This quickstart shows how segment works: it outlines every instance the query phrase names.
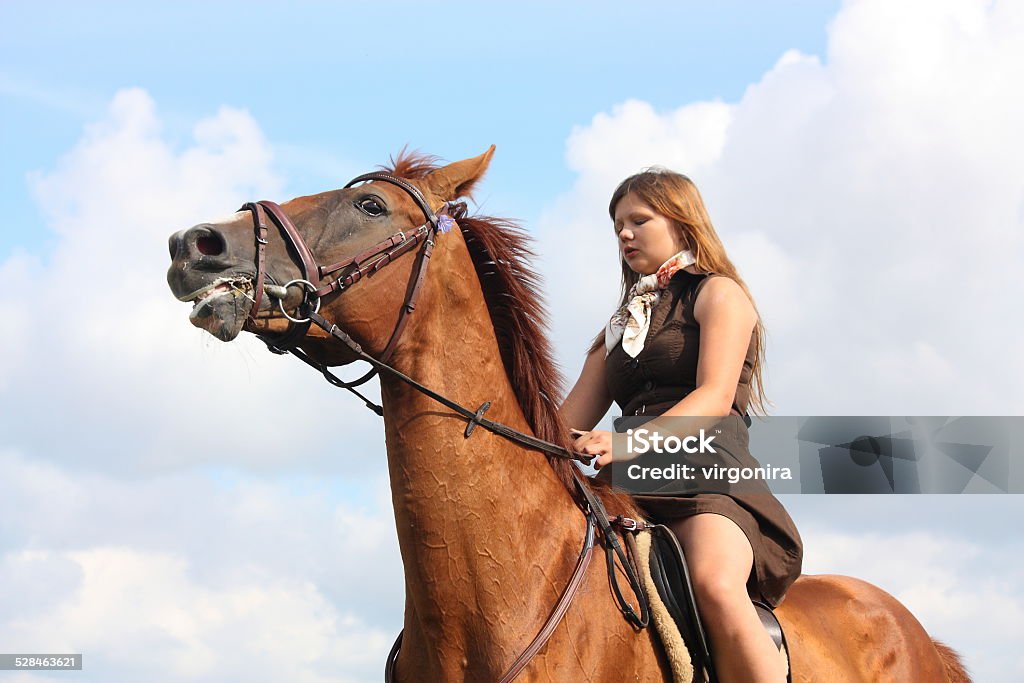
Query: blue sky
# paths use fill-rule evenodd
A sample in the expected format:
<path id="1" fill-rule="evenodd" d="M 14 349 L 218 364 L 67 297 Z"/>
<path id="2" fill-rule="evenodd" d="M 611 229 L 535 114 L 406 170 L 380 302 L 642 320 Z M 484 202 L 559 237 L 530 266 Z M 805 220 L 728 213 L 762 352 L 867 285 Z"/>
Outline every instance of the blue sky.
<path id="1" fill-rule="evenodd" d="M 854 0 L 839 2 L 607 3 L 305 3 L 287 9 L 272 3 L 0 3 L 0 193 L 6 218 L 0 244 L 0 643 L 37 652 L 53 647 L 85 652 L 93 664 L 81 681 L 332 681 L 374 681 L 402 618 L 401 574 L 380 423 L 357 403 L 248 337 L 224 345 L 187 324 L 187 308 L 166 291 L 166 237 L 175 230 L 228 213 L 246 199 L 288 197 L 337 187 L 407 145 L 454 161 L 499 146 L 476 199 L 486 213 L 521 218 L 536 240 L 556 352 L 570 382 L 617 299 L 617 257 L 605 206 L 618 180 L 657 163 L 691 174 L 701 189 L 721 238 L 758 302 L 768 333 L 768 390 L 777 415 L 1019 415 L 1024 413 L 1024 324 L 1014 314 L 1024 293 L 1024 128 L 1024 8 L 1018 3 L 965 0 Z M 962 652 L 980 682 L 1024 679 L 1024 549 L 1022 496 L 788 496 L 784 500 L 805 540 L 805 572 L 849 574 L 875 582 L 910 607 L 930 632 Z M 324 450 L 320 435 L 288 430 L 327 407 L 343 445 Z M 245 670 L 208 658 L 210 648 L 245 654 Z M 290 637 L 301 641 L 310 654 L 299 662 Z M 223 426 L 236 420 L 253 426 L 240 435 Z"/>
<path id="2" fill-rule="evenodd" d="M 144 87 L 159 104 L 170 139 L 182 141 L 195 121 L 222 104 L 249 110 L 280 152 L 290 195 L 320 191 L 345 181 L 337 172 L 382 163 L 405 144 L 452 159 L 469 156 L 497 143 L 502 159 L 491 172 L 492 189 L 522 219 L 535 219 L 536 207 L 572 181 L 564 162 L 564 141 L 572 127 L 628 98 L 641 98 L 661 109 L 694 99 L 735 99 L 788 48 L 821 55 L 825 44 L 825 24 L 838 7 L 836 2 L 741 3 L 663 2 L 630 6 L 609 2 L 529 3 L 295 3 L 286 11 L 271 3 L 184 3 L 161 5 L 56 3 L 5 3 L 0 6 L 0 94 L 4 109 L 2 130 L 4 203 L 15 229 L 0 234 L 0 256 L 16 246 L 32 247 L 45 238 L 45 225 L 27 190 L 26 174 L 49 167 L 78 138 L 85 124 L 98 118 L 118 88 Z"/>

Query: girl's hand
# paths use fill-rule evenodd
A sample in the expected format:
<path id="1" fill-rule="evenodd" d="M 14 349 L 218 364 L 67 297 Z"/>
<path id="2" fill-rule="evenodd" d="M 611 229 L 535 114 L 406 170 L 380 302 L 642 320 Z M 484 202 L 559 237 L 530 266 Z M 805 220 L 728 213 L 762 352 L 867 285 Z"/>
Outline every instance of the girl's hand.
<path id="1" fill-rule="evenodd" d="M 573 447 L 575 451 L 586 454 L 599 456 L 591 464 L 594 468 L 599 469 L 612 461 L 612 433 L 605 430 L 594 430 L 587 432 L 575 429 L 570 429 L 571 434 L 574 438 Z"/>

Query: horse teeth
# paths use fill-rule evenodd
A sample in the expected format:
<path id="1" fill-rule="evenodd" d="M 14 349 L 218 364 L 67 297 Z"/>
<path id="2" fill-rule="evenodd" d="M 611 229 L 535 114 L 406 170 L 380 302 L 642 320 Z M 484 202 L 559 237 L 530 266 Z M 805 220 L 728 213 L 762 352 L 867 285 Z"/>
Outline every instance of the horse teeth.
<path id="1" fill-rule="evenodd" d="M 222 282 L 212 285 L 201 292 L 193 301 L 197 305 L 206 300 L 211 299 L 222 294 L 230 291 L 230 285 Z"/>
<path id="2" fill-rule="evenodd" d="M 248 292 L 252 291 L 252 283 L 248 278 L 242 277 L 232 277 L 230 278 L 218 278 L 208 285 L 192 293 L 186 297 L 181 297 L 180 300 L 197 303 L 210 296 L 215 293 L 229 291 L 233 289 L 240 291 L 244 294 Z"/>

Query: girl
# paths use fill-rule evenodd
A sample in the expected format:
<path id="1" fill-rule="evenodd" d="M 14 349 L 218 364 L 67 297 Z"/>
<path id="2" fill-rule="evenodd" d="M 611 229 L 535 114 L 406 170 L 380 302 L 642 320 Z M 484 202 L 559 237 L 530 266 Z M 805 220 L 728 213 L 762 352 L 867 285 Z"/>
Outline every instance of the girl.
<path id="1" fill-rule="evenodd" d="M 696 187 L 686 176 L 662 169 L 652 169 L 627 178 L 614 192 L 609 207 L 621 256 L 623 296 L 621 306 L 592 345 L 580 376 L 559 411 L 575 432 L 575 449 L 597 457 L 598 477 L 611 479 L 612 463 L 611 432 L 593 429 L 615 400 L 625 415 L 672 416 L 746 416 L 748 407 L 764 414 L 765 400 L 762 385 L 764 331 L 748 289 L 730 261 L 712 225 Z M 784 662 L 757 618 L 751 597 L 775 607 L 801 571 L 802 541 L 789 515 L 765 486 L 764 492 L 697 493 L 634 497 L 651 518 L 672 527 L 683 549 L 721 683 L 785 682 Z M 744 424 L 733 457 L 742 467 L 759 465 L 746 450 L 746 429 Z"/>

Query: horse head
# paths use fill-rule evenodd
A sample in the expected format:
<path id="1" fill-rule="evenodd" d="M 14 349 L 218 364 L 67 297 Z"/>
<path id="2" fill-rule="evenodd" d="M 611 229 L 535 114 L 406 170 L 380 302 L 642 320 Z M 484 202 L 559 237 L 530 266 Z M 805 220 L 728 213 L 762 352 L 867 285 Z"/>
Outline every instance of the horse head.
<path id="1" fill-rule="evenodd" d="M 331 321 L 343 321 L 347 332 L 371 354 L 380 354 L 388 346 L 414 277 L 420 244 L 435 240 L 438 227 L 443 231 L 451 217 L 439 216 L 448 202 L 467 196 L 488 167 L 494 146 L 481 155 L 420 173 L 414 168 L 361 176 L 344 188 L 290 200 L 279 207 L 269 202 L 248 204 L 225 220 L 201 223 L 173 234 L 168 241 L 172 261 L 166 279 L 177 299 L 194 304 L 189 321 L 223 341 L 233 341 L 244 328 L 270 341 L 292 332 L 291 345 L 312 343 L 325 362 L 334 365 L 352 361 L 352 355 L 334 344 L 326 344 L 322 331 L 299 326 L 312 308 Z M 355 285 L 353 296 L 335 295 Z M 405 164 L 412 166 L 423 162 L 412 156 Z"/>

